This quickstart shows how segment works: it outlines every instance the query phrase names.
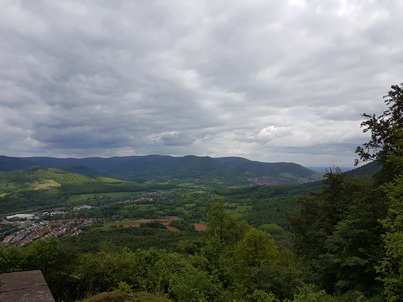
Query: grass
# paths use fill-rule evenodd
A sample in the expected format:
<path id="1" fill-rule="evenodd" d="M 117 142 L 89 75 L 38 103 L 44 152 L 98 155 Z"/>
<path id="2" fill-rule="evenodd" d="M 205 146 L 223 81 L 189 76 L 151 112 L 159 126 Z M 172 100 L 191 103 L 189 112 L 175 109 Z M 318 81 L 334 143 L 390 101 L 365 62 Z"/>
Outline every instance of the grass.
<path id="1" fill-rule="evenodd" d="M 51 188 L 46 188 L 48 189 L 44 190 L 43 194 L 46 195 L 55 195 L 59 193 L 59 189 L 55 187 L 49 187 Z"/>
<path id="2" fill-rule="evenodd" d="M 54 187 L 60 187 L 61 185 L 61 184 L 53 180 L 47 180 L 46 182 L 40 183 L 35 185 L 33 189 L 36 190 L 46 189 Z"/>
<path id="3" fill-rule="evenodd" d="M 118 200 L 133 199 L 139 196 L 138 195 L 138 194 L 130 192 L 112 192 L 110 193 L 101 193 L 81 194 L 73 195 L 69 196 L 68 200 L 68 204 L 69 203 L 73 205 L 78 205 L 90 203 L 96 203 L 100 200 L 104 199 L 111 200 Z"/>
<path id="4" fill-rule="evenodd" d="M 127 181 L 124 181 L 117 179 L 106 177 L 97 177 L 96 179 L 103 182 L 110 183 L 122 183 Z"/>
<path id="5" fill-rule="evenodd" d="M 229 207 L 226 211 L 232 216 L 237 218 L 241 218 L 248 210 L 252 208 L 253 207 L 249 205 L 235 204 L 237 203 L 232 203 L 228 205 Z"/>

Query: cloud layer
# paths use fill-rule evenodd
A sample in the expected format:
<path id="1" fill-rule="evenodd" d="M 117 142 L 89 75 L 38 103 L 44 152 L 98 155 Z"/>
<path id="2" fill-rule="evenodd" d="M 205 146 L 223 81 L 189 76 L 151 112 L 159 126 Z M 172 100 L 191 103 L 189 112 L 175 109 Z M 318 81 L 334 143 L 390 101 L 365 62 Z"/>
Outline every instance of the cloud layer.
<path id="1" fill-rule="evenodd" d="M 385 109 L 382 99 L 391 85 L 402 82 L 403 59 L 403 3 L 398 0 L 343 0 L 290 0 L 286 1 L 240 0 L 100 1 L 2 0 L 0 4 L 0 154 L 12 156 L 34 156 L 39 155 L 79 157 L 152 154 L 228 156 L 241 156 L 256 160 L 272 162 L 280 161 L 295 162 L 310 166 L 352 166 L 355 147 L 368 139 L 360 130 L 361 112 L 380 113 Z"/>

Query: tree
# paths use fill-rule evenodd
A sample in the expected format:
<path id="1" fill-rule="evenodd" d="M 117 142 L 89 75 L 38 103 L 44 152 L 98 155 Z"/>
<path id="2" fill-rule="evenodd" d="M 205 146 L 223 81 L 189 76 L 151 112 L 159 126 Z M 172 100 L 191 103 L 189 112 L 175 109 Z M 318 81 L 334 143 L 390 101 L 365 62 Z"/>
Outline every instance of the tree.
<path id="1" fill-rule="evenodd" d="M 228 263 L 233 279 L 233 284 L 229 287 L 231 292 L 238 292 L 238 296 L 248 301 L 273 301 L 269 299 L 277 298 L 283 300 L 287 298 L 292 298 L 294 292 L 298 286 L 302 286 L 305 273 L 305 268 L 297 257 L 289 250 L 285 248 L 281 248 L 276 245 L 272 236 L 263 231 L 252 228 L 245 235 L 243 239 L 238 242 L 234 249 L 234 252 L 231 259 Z M 261 296 L 261 300 L 257 298 Z"/>
<path id="2" fill-rule="evenodd" d="M 220 284 L 210 277 L 207 272 L 201 270 L 192 265 L 188 259 L 182 255 L 175 253 L 170 253 L 168 254 L 163 254 L 160 259 L 155 265 L 155 274 L 157 277 L 159 291 L 167 293 L 169 297 L 173 298 L 176 301 L 216 301 L 221 293 Z"/>
<path id="3" fill-rule="evenodd" d="M 300 200 L 301 206 L 299 212 L 290 218 L 295 234 L 295 247 L 300 256 L 304 257 L 311 266 L 314 273 L 314 281 L 329 293 L 344 292 L 351 290 L 363 291 L 366 295 L 371 296 L 379 294 L 379 284 L 376 280 L 375 267 L 382 256 L 382 244 L 381 235 L 383 231 L 382 227 L 378 220 L 385 217 L 386 209 L 384 194 L 376 188 L 370 188 L 369 184 L 356 179 L 348 178 L 337 169 L 331 171 L 325 175 L 324 184 L 322 190 Z"/>
<path id="4" fill-rule="evenodd" d="M 376 267 L 379 261 L 384 255 L 382 238 L 383 228 L 379 220 L 380 217 L 385 217 L 387 208 L 384 202 L 384 194 L 376 189 L 369 188 L 351 196 L 351 205 L 345 218 L 337 224 L 335 229 L 331 235 L 327 237 L 325 244 L 326 252 L 323 256 L 324 263 L 322 273 L 329 276 L 334 275 L 336 280 L 335 287 L 338 292 L 346 292 L 352 290 L 356 290 L 364 293 L 368 296 L 374 296 L 379 295 L 382 291 L 382 284 L 377 280 Z"/>
<path id="5" fill-rule="evenodd" d="M 61 245 L 60 241 L 56 238 L 43 239 L 38 240 L 27 246 L 21 247 L 12 246 L 5 248 L 0 246 L 0 273 L 5 273 L 29 270 L 41 270 L 53 294 L 59 297 L 64 297 L 70 295 L 74 295 L 75 287 L 74 280 L 70 276 L 75 264 L 76 254 L 73 250 Z"/>
<path id="6" fill-rule="evenodd" d="M 388 160 L 394 163 L 400 172 L 393 181 L 383 186 L 387 195 L 389 203 L 388 215 L 382 222 L 386 232 L 383 237 L 384 241 L 386 254 L 378 268 L 385 288 L 385 293 L 389 302 L 402 301 L 403 299 L 403 172 L 403 130 L 396 135 L 401 137 L 397 140 L 394 153 L 388 156 Z"/>
<path id="7" fill-rule="evenodd" d="M 387 181 L 393 179 L 397 168 L 395 164 L 388 160 L 388 156 L 393 155 L 397 150 L 397 142 L 401 137 L 401 133 L 403 130 L 403 82 L 399 85 L 391 85 L 392 91 L 391 89 L 385 97 L 384 95 L 386 105 L 390 106 L 380 115 L 363 113 L 362 116 L 367 119 L 361 123 L 361 127 L 364 127 L 363 133 L 370 131 L 371 133 L 371 138 L 369 142 L 357 147 L 355 152 L 360 156 L 355 162 L 356 166 L 361 161 L 378 160 L 384 165 L 383 171 L 387 171 L 389 173 L 383 173 Z"/>
<path id="8" fill-rule="evenodd" d="M 153 272 L 154 264 L 162 257 L 156 249 L 131 251 L 126 248 L 118 249 L 114 252 L 102 252 L 91 254 L 86 254 L 82 256 L 78 270 L 78 275 L 83 292 L 88 293 L 92 293 L 112 290 L 118 286 L 120 282 L 124 282 L 132 287 L 136 291 L 146 291 L 153 290 L 156 286 L 156 279 L 158 279 Z"/>
<path id="9" fill-rule="evenodd" d="M 24 269 L 23 264 L 25 257 L 25 255 L 24 250 L 18 247 L 12 246 L 7 248 L 5 247 L 0 246 L 0 273 L 6 273 L 20 271 Z"/>
<path id="10" fill-rule="evenodd" d="M 315 261 L 322 254 L 326 252 L 325 241 L 334 231 L 337 224 L 345 218 L 351 205 L 352 193 L 363 191 L 363 184 L 357 180 L 348 178 L 338 169 L 331 169 L 324 177 L 324 185 L 321 191 L 313 193 L 309 196 L 301 198 L 299 202 L 301 206 L 298 212 L 289 217 L 293 229 L 295 234 L 295 246 L 297 251 L 308 259 Z"/>
<path id="11" fill-rule="evenodd" d="M 260 267 L 264 263 L 270 261 L 275 261 L 278 256 L 278 248 L 275 244 L 274 239 L 268 234 L 262 231 L 253 228 L 247 232 L 245 236 L 237 245 L 235 249 L 235 258 L 236 260 L 234 265 L 236 268 L 236 272 L 239 276 L 241 281 L 245 282 L 248 277 L 249 279 L 255 269 Z"/>
<path id="12" fill-rule="evenodd" d="M 246 222 L 242 220 L 238 220 L 232 217 L 225 210 L 225 205 L 222 201 L 217 203 L 212 203 L 207 205 L 208 227 L 207 234 L 211 237 L 217 235 L 222 245 L 231 245 L 239 241 L 250 227 Z"/>
<path id="13" fill-rule="evenodd" d="M 383 190 L 386 194 L 386 199 L 388 203 L 388 210 L 386 218 L 381 220 L 383 226 L 386 232 L 383 236 L 385 248 L 385 255 L 378 268 L 380 275 L 380 280 L 384 282 L 385 291 L 388 301 L 394 302 L 403 300 L 403 192 L 403 82 L 399 85 L 393 85 L 392 88 L 386 96 L 385 104 L 389 107 L 380 116 L 365 114 L 362 115 L 368 119 L 360 125 L 365 126 L 364 132 L 371 131 L 371 140 L 361 147 L 357 147 L 356 152 L 362 161 L 373 160 L 377 160 L 381 162 L 382 168 L 377 180 Z"/>

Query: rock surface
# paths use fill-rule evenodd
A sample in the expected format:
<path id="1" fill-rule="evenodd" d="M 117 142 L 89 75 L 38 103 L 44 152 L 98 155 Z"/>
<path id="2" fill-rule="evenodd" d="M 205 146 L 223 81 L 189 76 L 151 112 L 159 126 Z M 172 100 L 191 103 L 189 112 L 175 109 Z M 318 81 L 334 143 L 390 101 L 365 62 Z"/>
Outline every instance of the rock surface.
<path id="1" fill-rule="evenodd" d="M 31 271 L 19 272 L 0 274 L 0 301 L 3 302 L 47 302 L 55 302 L 44 278 L 41 271 L 37 270 L 35 271 Z"/>

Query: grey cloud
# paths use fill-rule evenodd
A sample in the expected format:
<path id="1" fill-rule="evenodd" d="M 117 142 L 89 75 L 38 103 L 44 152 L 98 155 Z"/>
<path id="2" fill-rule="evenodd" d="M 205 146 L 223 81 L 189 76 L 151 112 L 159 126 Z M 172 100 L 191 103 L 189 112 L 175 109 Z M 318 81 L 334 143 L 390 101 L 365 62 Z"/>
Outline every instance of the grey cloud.
<path id="1" fill-rule="evenodd" d="M 382 97 L 392 84 L 401 83 L 403 24 L 399 17 L 403 9 L 399 1 L 297 1 L 150 1 L 146 2 L 76 1 L 60 2 L 44 0 L 40 1 L 3 1 L 0 5 L 0 90 L 0 124 L 2 128 L 0 140 L 10 142 L 0 147 L 0 153 L 10 155 L 29 154 L 28 147 L 36 154 L 61 154 L 74 156 L 157 153 L 168 154 L 235 155 L 271 161 L 287 158 L 301 162 L 319 161 L 310 155 L 319 152 L 323 162 L 330 160 L 325 153 L 349 162 L 352 153 L 347 151 L 357 139 L 357 145 L 366 140 L 359 128 L 361 112 L 381 112 L 383 108 Z M 325 143 L 319 147 L 321 138 Z"/>
<path id="2" fill-rule="evenodd" d="M 37 128 L 33 137 L 35 139 L 44 143 L 47 147 L 54 148 L 70 148 L 75 149 L 84 148 L 82 149 L 91 148 L 115 148 L 127 145 L 130 141 L 128 134 L 120 130 L 107 128 L 103 129 L 102 128 L 94 129 L 84 126 L 67 126 L 63 125 L 62 127 L 43 127 Z"/>
<path id="3" fill-rule="evenodd" d="M 190 145 L 194 142 L 195 138 L 194 138 L 189 135 L 188 134 L 174 131 L 169 131 L 171 132 L 164 132 L 159 134 L 153 135 L 150 136 L 150 140 L 152 141 L 152 144 L 161 144 L 167 146 L 186 146 Z"/>

